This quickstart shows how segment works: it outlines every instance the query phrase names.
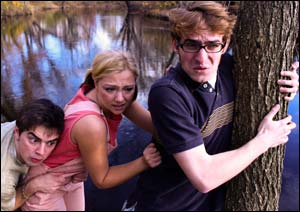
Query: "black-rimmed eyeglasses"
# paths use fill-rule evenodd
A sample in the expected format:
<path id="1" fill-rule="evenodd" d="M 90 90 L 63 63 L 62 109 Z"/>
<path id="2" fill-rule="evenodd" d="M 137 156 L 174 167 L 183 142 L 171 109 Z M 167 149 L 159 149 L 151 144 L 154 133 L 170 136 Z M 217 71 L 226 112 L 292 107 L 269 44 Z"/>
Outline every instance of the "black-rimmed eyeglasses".
<path id="1" fill-rule="evenodd" d="M 200 51 L 203 47 L 207 53 L 217 53 L 221 51 L 225 46 L 225 44 L 217 42 L 209 42 L 204 45 L 201 45 L 198 41 L 187 39 L 189 40 L 186 40 L 181 44 L 178 43 L 178 46 L 181 47 L 184 52 L 192 53 L 196 53 Z"/>

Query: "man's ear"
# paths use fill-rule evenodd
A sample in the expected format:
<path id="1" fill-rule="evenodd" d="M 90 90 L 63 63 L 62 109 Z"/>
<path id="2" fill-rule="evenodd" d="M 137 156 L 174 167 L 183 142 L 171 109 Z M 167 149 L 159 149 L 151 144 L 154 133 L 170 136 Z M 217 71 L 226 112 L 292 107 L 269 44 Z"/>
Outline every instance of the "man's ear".
<path id="1" fill-rule="evenodd" d="M 172 39 L 172 43 L 173 51 L 178 54 L 179 53 L 179 49 L 178 42 L 176 39 Z"/>
<path id="2" fill-rule="evenodd" d="M 230 43 L 230 41 L 232 40 L 228 39 L 227 38 L 225 46 L 222 50 L 222 54 L 223 54 L 228 50 Z"/>
<path id="3" fill-rule="evenodd" d="M 19 140 L 20 135 L 19 132 L 19 128 L 17 127 L 15 127 L 14 132 L 14 136 L 15 140 Z"/>

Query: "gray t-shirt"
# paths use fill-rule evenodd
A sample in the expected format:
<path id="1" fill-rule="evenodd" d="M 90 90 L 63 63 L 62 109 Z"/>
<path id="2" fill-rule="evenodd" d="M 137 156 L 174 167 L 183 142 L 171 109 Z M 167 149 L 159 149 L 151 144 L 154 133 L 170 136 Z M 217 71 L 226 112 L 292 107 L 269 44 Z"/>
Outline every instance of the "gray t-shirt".
<path id="1" fill-rule="evenodd" d="M 14 208 L 16 199 L 16 190 L 20 177 L 27 173 L 29 167 L 25 164 L 23 164 L 16 158 L 16 151 L 14 139 L 14 130 L 16 125 L 15 121 L 11 122 L 1 123 L 1 211 L 10 211 Z"/>

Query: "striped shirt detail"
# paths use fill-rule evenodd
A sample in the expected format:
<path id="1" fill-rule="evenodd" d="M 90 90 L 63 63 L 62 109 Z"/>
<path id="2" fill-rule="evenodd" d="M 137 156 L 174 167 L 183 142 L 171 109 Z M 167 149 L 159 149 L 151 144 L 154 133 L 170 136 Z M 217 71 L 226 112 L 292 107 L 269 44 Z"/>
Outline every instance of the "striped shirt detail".
<path id="1" fill-rule="evenodd" d="M 201 129 L 202 137 L 205 138 L 212 134 L 215 130 L 224 126 L 231 122 L 232 122 L 233 116 L 234 102 L 230 102 L 214 110 L 212 114 L 209 117 L 207 121 L 206 121 Z"/>

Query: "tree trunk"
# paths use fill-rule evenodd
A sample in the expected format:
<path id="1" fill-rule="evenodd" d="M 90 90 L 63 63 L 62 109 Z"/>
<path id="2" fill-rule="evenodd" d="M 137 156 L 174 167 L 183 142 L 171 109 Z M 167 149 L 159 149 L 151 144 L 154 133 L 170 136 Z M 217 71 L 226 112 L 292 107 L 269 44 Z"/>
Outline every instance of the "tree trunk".
<path id="1" fill-rule="evenodd" d="M 256 135 L 259 124 L 264 117 L 276 103 L 280 103 L 281 108 L 275 119 L 286 117 L 287 111 L 287 104 L 279 93 L 279 87 L 276 82 L 280 77 L 280 70 L 288 70 L 292 62 L 294 48 L 299 29 L 299 3 L 296 1 L 275 1 L 259 2 L 241 1 L 236 31 L 234 35 L 234 59 L 235 63 L 234 76 L 237 93 L 236 98 L 233 137 L 233 148 L 238 148 L 250 140 Z M 225 210 L 236 211 L 253 211 L 278 210 L 281 190 L 281 181 L 285 148 L 285 144 L 268 151 L 257 159 L 244 171 L 229 182 L 225 205 Z"/>

